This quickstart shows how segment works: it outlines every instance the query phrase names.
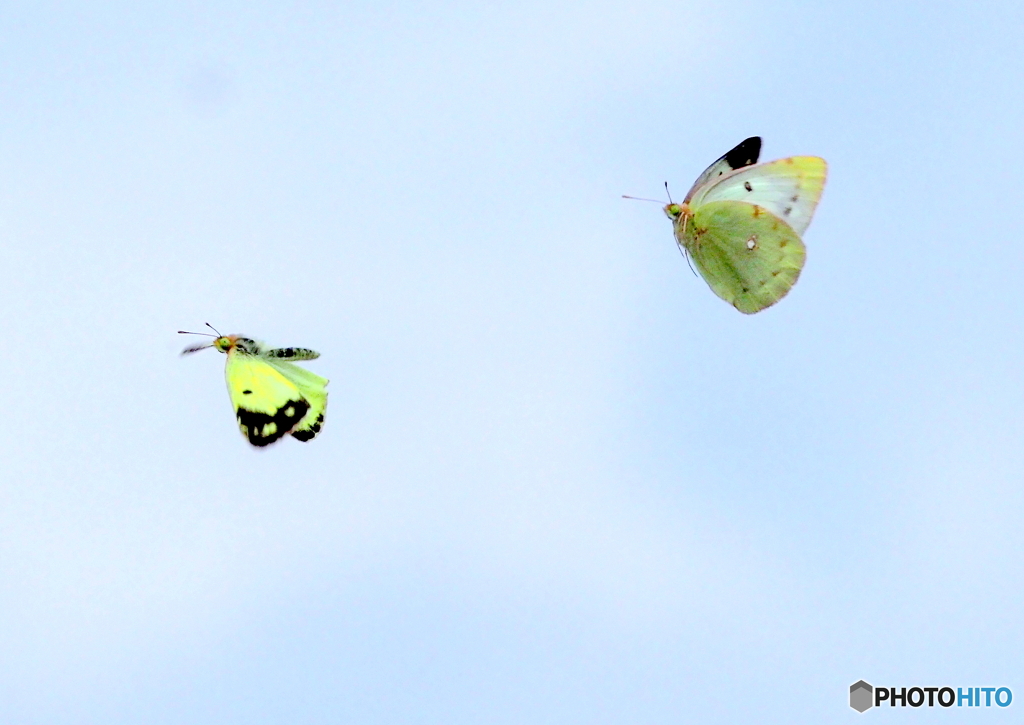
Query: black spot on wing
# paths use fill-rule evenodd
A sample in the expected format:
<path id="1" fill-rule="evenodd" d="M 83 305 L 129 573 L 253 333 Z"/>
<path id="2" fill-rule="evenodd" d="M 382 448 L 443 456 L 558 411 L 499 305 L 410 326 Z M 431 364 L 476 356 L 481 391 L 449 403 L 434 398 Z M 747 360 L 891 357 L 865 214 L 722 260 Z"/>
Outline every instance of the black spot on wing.
<path id="1" fill-rule="evenodd" d="M 239 407 L 236 412 L 239 425 L 243 433 L 252 445 L 262 447 L 273 443 L 289 432 L 305 414 L 309 408 L 309 404 L 304 400 L 299 399 L 286 402 L 272 415 L 261 412 L 253 411 Z"/>
<path id="2" fill-rule="evenodd" d="M 310 428 L 292 432 L 291 435 L 300 441 L 307 442 L 315 437 L 321 430 L 324 419 L 324 415 L 321 413 L 315 423 Z"/>
<path id="3" fill-rule="evenodd" d="M 756 163 L 759 157 L 761 146 L 761 137 L 750 137 L 739 144 L 731 150 L 723 157 L 732 169 L 736 169 L 751 165 Z"/>
<path id="4" fill-rule="evenodd" d="M 744 188 L 745 188 L 747 192 L 752 192 L 753 190 L 752 186 L 749 181 L 745 181 L 744 184 Z"/>

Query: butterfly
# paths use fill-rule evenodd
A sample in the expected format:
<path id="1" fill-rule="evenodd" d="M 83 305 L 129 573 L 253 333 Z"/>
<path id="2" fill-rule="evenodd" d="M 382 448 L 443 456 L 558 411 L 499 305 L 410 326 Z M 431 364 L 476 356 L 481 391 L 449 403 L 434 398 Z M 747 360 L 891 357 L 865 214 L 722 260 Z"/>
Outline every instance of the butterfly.
<path id="1" fill-rule="evenodd" d="M 828 164 L 819 157 L 797 156 L 757 165 L 761 144 L 760 137 L 752 137 L 743 141 L 708 167 L 697 179 L 681 204 L 671 202 L 663 209 L 672 222 L 677 243 L 696 267 L 713 292 L 745 314 L 753 314 L 773 305 L 786 295 L 796 282 L 804 264 L 806 252 L 801 236 L 809 225 L 825 184 Z"/>
<path id="2" fill-rule="evenodd" d="M 214 348 L 227 355 L 225 374 L 229 393 L 241 431 L 251 444 L 258 447 L 267 446 L 288 434 L 303 442 L 313 439 L 320 431 L 323 425 L 328 393 L 325 389 L 328 380 L 294 364 L 294 361 L 317 359 L 320 353 L 304 348 L 268 348 L 261 342 L 239 335 L 222 335 L 207 323 L 216 335 L 179 331 L 179 334 L 195 334 L 216 337 L 212 342 L 188 347 L 182 351 L 182 356 L 209 348 Z"/>

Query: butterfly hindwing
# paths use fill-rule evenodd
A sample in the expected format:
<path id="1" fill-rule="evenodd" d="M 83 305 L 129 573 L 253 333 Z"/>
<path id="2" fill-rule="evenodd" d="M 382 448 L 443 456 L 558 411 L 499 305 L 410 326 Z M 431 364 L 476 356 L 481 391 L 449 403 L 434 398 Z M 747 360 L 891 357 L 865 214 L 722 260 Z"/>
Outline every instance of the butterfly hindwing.
<path id="1" fill-rule="evenodd" d="M 759 157 L 761 146 L 761 137 L 751 137 L 746 139 L 710 165 L 695 181 L 683 202 L 688 202 L 703 187 L 707 185 L 715 179 L 733 171 L 756 163 Z"/>
<path id="2" fill-rule="evenodd" d="M 319 433 L 323 425 L 327 401 L 326 385 L 330 381 L 299 366 L 280 358 L 285 356 L 278 356 L 278 360 L 268 356 L 267 363 L 286 378 L 297 389 L 308 408 L 303 416 L 289 432 L 297 439 L 304 442 L 311 440 Z M 295 348 L 299 355 L 288 358 L 305 360 L 317 358 L 320 354 L 310 350 Z"/>
<path id="3" fill-rule="evenodd" d="M 726 200 L 701 204 L 684 226 L 682 216 L 675 226 L 677 240 L 688 252 L 707 283 L 717 295 L 744 313 L 751 314 L 770 306 L 786 295 L 799 276 L 806 256 L 804 244 L 793 228 L 763 207 L 739 201 Z"/>
<path id="4" fill-rule="evenodd" d="M 267 350 L 262 354 L 266 357 L 280 360 L 295 361 L 300 361 L 311 360 L 319 358 L 320 354 L 312 349 L 302 348 L 288 347 L 290 348 L 278 348 Z"/>
<path id="5" fill-rule="evenodd" d="M 716 201 L 731 200 L 748 202 L 762 207 L 789 224 L 799 234 L 803 234 L 810 222 L 824 187 L 827 171 L 827 164 L 822 158 L 805 156 L 788 158 L 735 170 L 714 181 L 705 188 L 695 193 L 689 205 L 696 211 L 704 204 Z"/>

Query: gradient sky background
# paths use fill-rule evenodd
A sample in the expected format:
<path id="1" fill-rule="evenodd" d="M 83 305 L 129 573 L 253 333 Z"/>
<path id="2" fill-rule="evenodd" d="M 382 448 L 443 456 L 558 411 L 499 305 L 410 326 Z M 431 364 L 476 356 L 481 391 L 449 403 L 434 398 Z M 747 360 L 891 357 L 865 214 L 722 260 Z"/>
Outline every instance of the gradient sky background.
<path id="1" fill-rule="evenodd" d="M 516 3 L 4 3 L 0 10 L 0 285 L 6 353 L 0 356 L 0 391 L 7 428 L 0 449 L 0 723 L 832 723 L 866 718 L 1017 722 L 1024 703 L 1024 425 L 1021 168 L 1024 4 L 1007 2 Z M 619 199 L 622 193 L 661 198 L 665 179 L 680 196 L 705 166 L 745 137 L 764 136 L 763 160 L 803 154 L 827 158 L 830 180 L 806 240 L 809 258 L 798 286 L 779 305 L 751 318 L 735 312 L 686 269 L 659 206 Z M 321 351 L 308 368 L 331 379 L 327 425 L 318 440 L 253 451 L 234 426 L 219 354 L 177 355 L 207 320 L 223 331 Z M 848 685 L 862 678 L 877 685 L 1011 686 L 1016 699 L 1008 710 L 856 713 L 847 706 Z"/>

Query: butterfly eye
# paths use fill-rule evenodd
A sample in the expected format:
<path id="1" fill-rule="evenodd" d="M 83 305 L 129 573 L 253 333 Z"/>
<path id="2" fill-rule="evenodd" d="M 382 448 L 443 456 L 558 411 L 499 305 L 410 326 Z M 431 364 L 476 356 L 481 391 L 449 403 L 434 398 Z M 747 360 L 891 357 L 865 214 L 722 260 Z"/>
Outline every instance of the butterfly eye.
<path id="1" fill-rule="evenodd" d="M 665 206 L 664 211 L 670 219 L 675 220 L 679 218 L 682 214 L 682 207 L 678 204 L 673 203 Z"/>
<path id="2" fill-rule="evenodd" d="M 220 337 L 214 343 L 217 349 L 222 352 L 227 352 L 231 348 L 232 344 L 231 340 L 225 337 Z"/>

